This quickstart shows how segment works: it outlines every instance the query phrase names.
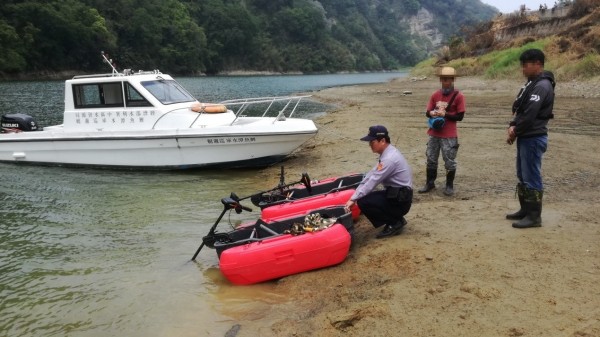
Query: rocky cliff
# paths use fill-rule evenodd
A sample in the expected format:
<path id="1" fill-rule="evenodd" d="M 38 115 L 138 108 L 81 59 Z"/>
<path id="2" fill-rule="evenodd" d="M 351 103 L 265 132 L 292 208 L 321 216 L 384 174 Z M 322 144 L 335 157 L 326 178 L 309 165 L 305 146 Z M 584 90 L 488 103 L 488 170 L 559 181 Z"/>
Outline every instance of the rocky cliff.
<path id="1" fill-rule="evenodd" d="M 466 46 L 455 52 L 452 58 L 480 55 L 492 50 L 499 50 L 550 37 L 556 37 L 557 52 L 563 53 L 567 51 L 579 58 L 590 53 L 600 53 L 600 0 L 578 0 L 552 9 L 538 10 L 523 10 L 507 15 L 499 15 L 491 21 L 474 28 L 465 41 Z"/>
<path id="2" fill-rule="evenodd" d="M 425 8 L 420 8 L 416 15 L 409 17 L 406 21 L 411 29 L 411 33 L 415 35 L 419 35 L 425 38 L 431 42 L 432 48 L 434 50 L 440 48 L 442 45 L 444 38 L 443 34 L 440 31 L 434 24 L 434 15 L 429 11 Z"/>
<path id="3" fill-rule="evenodd" d="M 519 12 L 499 17 L 494 22 L 492 28 L 496 42 L 506 42 L 514 40 L 521 37 L 530 37 L 543 38 L 549 36 L 559 34 L 577 20 L 568 16 L 569 6 L 563 6 L 550 10 L 551 9 L 533 11 Z"/>

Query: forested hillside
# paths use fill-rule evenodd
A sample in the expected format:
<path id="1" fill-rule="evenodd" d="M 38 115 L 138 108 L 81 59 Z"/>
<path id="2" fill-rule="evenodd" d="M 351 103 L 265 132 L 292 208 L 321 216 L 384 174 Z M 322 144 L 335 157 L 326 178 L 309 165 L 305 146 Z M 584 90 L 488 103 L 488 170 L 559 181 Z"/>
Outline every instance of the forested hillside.
<path id="1" fill-rule="evenodd" d="M 103 50 L 113 57 L 119 68 L 156 69 L 176 74 L 214 74 L 236 70 L 282 72 L 305 72 L 372 71 L 411 66 L 427 57 L 438 48 L 440 43 L 460 34 L 461 27 L 488 20 L 497 13 L 494 8 L 475 0 L 219 0 L 53 0 L 46 1 L 17 0 L 3 0 L 0 9 L 0 75 L 54 73 L 65 71 L 88 72 L 106 70 L 99 55 Z"/>

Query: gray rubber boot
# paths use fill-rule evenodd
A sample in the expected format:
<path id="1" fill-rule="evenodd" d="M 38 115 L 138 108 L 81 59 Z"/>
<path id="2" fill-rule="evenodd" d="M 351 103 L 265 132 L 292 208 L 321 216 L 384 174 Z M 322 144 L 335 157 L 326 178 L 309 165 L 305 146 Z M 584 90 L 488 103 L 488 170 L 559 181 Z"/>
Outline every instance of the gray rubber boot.
<path id="1" fill-rule="evenodd" d="M 445 189 L 443 193 L 447 196 L 453 196 L 455 192 L 454 193 L 453 183 L 455 178 L 456 170 L 449 170 L 451 171 L 447 171 L 446 178 L 446 185 Z"/>
<path id="2" fill-rule="evenodd" d="M 433 169 L 427 168 L 426 173 L 427 177 L 426 184 L 422 188 L 418 190 L 418 193 L 426 193 L 434 189 L 435 189 L 435 181 L 437 177 L 437 169 Z"/>

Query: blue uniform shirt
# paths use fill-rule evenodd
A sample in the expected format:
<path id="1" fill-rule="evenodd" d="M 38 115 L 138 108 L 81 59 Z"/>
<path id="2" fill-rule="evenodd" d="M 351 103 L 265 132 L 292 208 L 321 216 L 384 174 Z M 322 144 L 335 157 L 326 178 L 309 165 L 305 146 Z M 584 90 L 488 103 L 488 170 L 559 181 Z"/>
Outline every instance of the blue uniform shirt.
<path id="1" fill-rule="evenodd" d="M 385 187 L 404 187 L 404 186 L 412 188 L 412 170 L 404 157 L 400 152 L 400 151 L 390 144 L 389 144 L 380 156 L 378 164 L 370 171 L 366 174 L 364 179 L 357 188 L 350 200 L 356 201 L 372 191 L 378 184 L 382 184 Z"/>

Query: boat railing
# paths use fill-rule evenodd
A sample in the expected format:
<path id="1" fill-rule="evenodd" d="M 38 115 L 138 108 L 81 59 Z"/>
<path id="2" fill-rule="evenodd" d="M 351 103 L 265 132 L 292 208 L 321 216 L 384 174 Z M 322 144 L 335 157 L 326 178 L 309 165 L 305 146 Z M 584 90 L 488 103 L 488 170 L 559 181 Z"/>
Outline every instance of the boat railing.
<path id="1" fill-rule="evenodd" d="M 304 95 L 302 96 L 288 96 L 266 97 L 249 98 L 228 100 L 219 102 L 219 104 L 225 105 L 234 112 L 236 117 L 231 124 L 235 123 L 238 118 L 244 116 L 249 110 L 256 109 L 263 110 L 260 117 L 265 117 L 272 113 L 277 109 L 278 109 L 276 117 L 273 123 L 279 120 L 284 120 L 287 118 L 292 118 L 298 106 L 303 99 L 311 97 L 311 95 Z"/>
<path id="2" fill-rule="evenodd" d="M 255 116 L 265 117 L 269 114 L 274 114 L 275 109 L 278 109 L 276 117 L 272 123 L 283 120 L 287 118 L 292 118 L 300 103 L 303 99 L 311 97 L 311 95 L 305 95 L 303 96 L 287 96 L 265 97 L 253 98 L 237 99 L 222 101 L 216 104 L 226 105 L 227 109 L 231 110 L 235 113 L 235 117 L 228 125 L 233 125 L 239 117 L 246 117 L 245 113 L 250 113 Z M 168 115 L 177 111 L 186 110 L 190 108 L 179 107 L 162 114 L 154 123 L 152 129 L 156 128 L 159 121 Z M 191 129 L 203 113 L 198 113 L 196 117 L 187 127 Z"/>

